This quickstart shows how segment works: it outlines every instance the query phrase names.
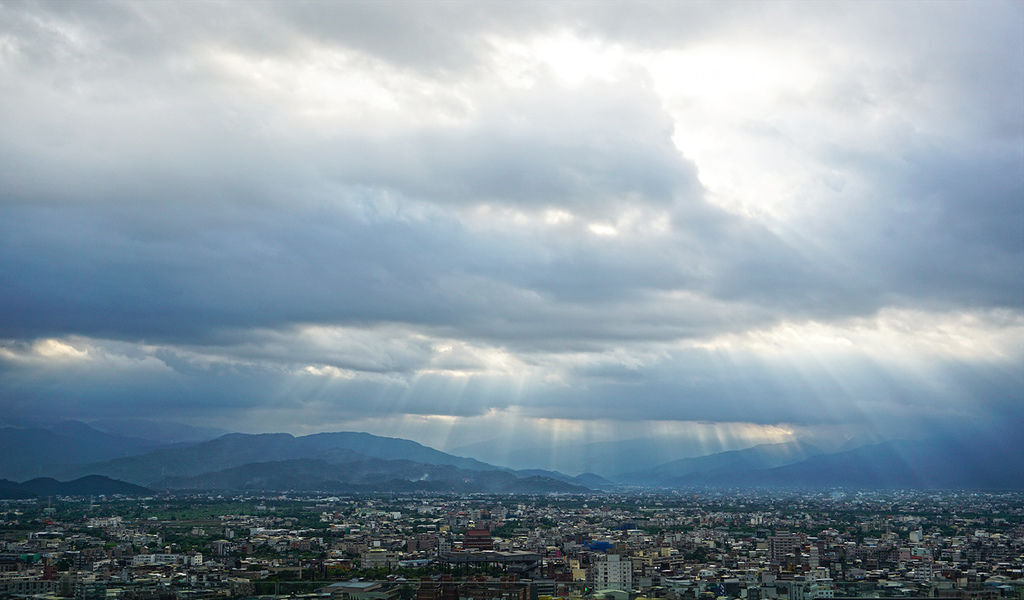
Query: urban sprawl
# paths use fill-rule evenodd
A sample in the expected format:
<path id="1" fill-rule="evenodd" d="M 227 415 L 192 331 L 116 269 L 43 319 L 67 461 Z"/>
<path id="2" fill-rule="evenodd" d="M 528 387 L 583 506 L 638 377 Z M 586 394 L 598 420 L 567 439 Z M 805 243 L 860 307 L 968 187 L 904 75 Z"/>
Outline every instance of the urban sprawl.
<path id="1" fill-rule="evenodd" d="M 146 498 L 47 498 L 0 502 L 0 597 L 91 600 L 183 600 L 213 598 L 297 597 L 339 600 L 636 600 L 663 598 L 667 600 L 798 600 L 860 598 L 944 598 L 969 600 L 1024 599 L 1024 495 L 1017 493 L 832 491 L 811 493 L 693 491 L 658 495 L 501 496 L 387 495 L 351 497 L 261 494 L 246 496 L 157 496 Z"/>

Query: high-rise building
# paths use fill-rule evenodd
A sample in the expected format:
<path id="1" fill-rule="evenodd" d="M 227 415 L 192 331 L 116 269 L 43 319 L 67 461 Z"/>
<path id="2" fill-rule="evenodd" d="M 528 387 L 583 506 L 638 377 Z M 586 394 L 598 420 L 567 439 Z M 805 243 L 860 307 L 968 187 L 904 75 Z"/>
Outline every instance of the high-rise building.
<path id="1" fill-rule="evenodd" d="M 628 591 L 632 589 L 632 561 L 623 559 L 617 554 L 608 554 L 597 558 L 591 565 L 591 584 L 598 589 L 618 589 Z"/>
<path id="2" fill-rule="evenodd" d="M 802 545 L 803 540 L 801 535 L 797 533 L 783 532 L 778 532 L 769 538 L 769 558 L 772 562 L 777 563 L 782 561 L 789 554 L 795 553 L 796 549 Z"/>

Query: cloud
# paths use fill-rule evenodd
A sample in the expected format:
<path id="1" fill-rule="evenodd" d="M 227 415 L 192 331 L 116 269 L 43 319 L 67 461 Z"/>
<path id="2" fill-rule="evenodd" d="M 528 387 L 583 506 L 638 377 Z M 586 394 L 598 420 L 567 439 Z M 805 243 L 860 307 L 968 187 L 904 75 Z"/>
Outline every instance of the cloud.
<path id="1" fill-rule="evenodd" d="M 800 6 L 527 3 L 513 11 L 503 5 L 275 4 L 106 4 L 0 6 L 0 255 L 0 389 L 9 410 L 92 416 L 166 413 L 228 426 L 245 409 L 250 427 L 306 429 L 317 422 L 375 423 L 383 429 L 434 417 L 456 428 L 493 414 L 519 420 L 720 422 L 877 427 L 926 414 L 930 422 L 1019 416 L 1019 325 L 1024 291 L 1023 77 L 1018 5 L 949 6 Z"/>
<path id="2" fill-rule="evenodd" d="M 944 314 L 888 312 L 875 319 L 854 319 L 846 322 L 793 324 L 706 340 L 665 342 L 635 341 L 575 352 L 540 350 L 511 352 L 503 348 L 420 334 L 407 327 L 340 328 L 308 327 L 258 333 L 212 345 L 141 345 L 79 338 L 6 346 L 0 356 L 0 386 L 20 390 L 11 414 L 109 416 L 131 411 L 168 418 L 184 410 L 191 416 L 222 425 L 237 421 L 240 409 L 265 417 L 277 427 L 304 432 L 314 423 L 373 421 L 385 428 L 415 417 L 445 417 L 454 434 L 464 438 L 483 415 L 501 414 L 527 423 L 544 420 L 626 422 L 653 420 L 799 426 L 807 429 L 856 425 L 871 432 L 903 435 L 957 423 L 961 425 L 1018 416 L 1022 330 L 1020 316 L 1002 312 L 987 314 Z M 76 365 L 64 364 L 72 353 Z"/>

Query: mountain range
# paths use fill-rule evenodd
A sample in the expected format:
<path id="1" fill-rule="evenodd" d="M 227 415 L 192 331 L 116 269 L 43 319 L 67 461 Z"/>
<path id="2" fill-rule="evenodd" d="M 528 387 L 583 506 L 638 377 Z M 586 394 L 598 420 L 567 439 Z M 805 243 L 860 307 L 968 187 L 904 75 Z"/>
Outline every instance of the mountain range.
<path id="1" fill-rule="evenodd" d="M 92 474 L 157 489 L 250 490 L 256 489 L 328 491 L 333 493 L 383 491 L 426 491 L 516 493 L 561 493 L 589 491 L 586 483 L 600 481 L 594 477 L 578 478 L 554 472 L 518 472 L 469 458 L 451 455 L 409 440 L 352 432 L 322 433 L 297 437 L 290 434 L 227 434 L 212 440 L 183 445 L 159 446 L 155 443 L 141 444 L 134 439 L 100 432 L 82 423 L 62 423 L 55 430 L 0 428 L 0 448 L 11 449 L 0 462 L 0 475 L 17 479 L 26 473 L 72 479 Z M 91 444 L 97 445 L 92 451 L 76 455 L 76 451 Z M 27 453 L 15 451 L 22 444 L 34 451 Z M 87 458 L 101 458 L 86 463 Z"/>
<path id="2" fill-rule="evenodd" d="M 649 469 L 624 473 L 616 477 L 616 481 L 627 484 L 661 487 L 672 487 L 689 485 L 717 476 L 727 479 L 731 474 L 768 469 L 800 462 L 823 452 L 818 447 L 797 441 L 784 443 L 758 445 L 746 449 L 721 452 L 703 456 L 680 459 L 666 462 Z"/>
<path id="3" fill-rule="evenodd" d="M 6 479 L 0 479 L 0 498 L 10 499 L 43 497 L 52 496 L 96 496 L 103 495 L 142 496 L 152 494 L 151 490 L 143 487 L 97 475 L 90 475 L 72 481 L 62 482 L 52 478 L 37 478 L 21 483 L 14 482 Z"/>
<path id="4" fill-rule="evenodd" d="M 448 465 L 434 465 L 406 460 L 387 460 L 348 453 L 347 457 L 335 456 L 332 461 L 320 459 L 298 459 L 253 463 L 190 477 L 171 477 L 158 482 L 155 486 L 174 489 L 217 490 L 302 490 L 341 493 L 353 493 L 383 491 L 398 492 L 505 493 L 579 493 L 589 491 L 586 487 L 547 477 L 529 475 L 521 477 L 514 473 L 501 470 L 467 470 Z"/>
<path id="5" fill-rule="evenodd" d="M 21 479 L 51 475 L 67 465 L 98 462 L 147 452 L 160 447 L 160 443 L 138 438 L 108 434 L 97 430 L 83 423 L 72 421 L 64 421 L 45 428 L 36 427 L 30 428 L 4 427 L 0 429 L 0 458 L 0 478 Z"/>
<path id="6" fill-rule="evenodd" d="M 84 423 L 65 422 L 46 428 L 0 428 L 0 477 L 18 480 L 42 477 L 77 480 L 87 476 L 98 476 L 158 490 L 300 490 L 333 492 L 442 491 L 457 493 L 566 493 L 624 488 L 767 487 L 807 487 L 1024 489 L 1024 460 L 1012 441 L 982 438 L 966 443 L 948 438 L 876 443 L 830 452 L 800 441 L 766 445 L 664 461 L 662 453 L 651 457 L 620 443 L 615 465 L 631 464 L 634 469 L 609 476 L 587 473 L 574 476 L 547 469 L 513 469 L 447 453 L 409 440 L 355 432 L 341 432 L 296 436 L 285 433 L 253 434 L 230 433 L 208 441 L 172 443 L 100 432 Z"/>
<path id="7" fill-rule="evenodd" d="M 228 434 L 216 439 L 184 447 L 166 448 L 142 454 L 89 464 L 71 465 L 57 472 L 65 476 L 77 476 L 93 473 L 145 485 L 176 477 L 189 477 L 251 464 L 300 459 L 321 459 L 330 462 L 347 462 L 355 455 L 368 458 L 389 459 L 404 459 L 428 465 L 447 465 L 470 471 L 481 470 L 495 470 L 499 468 L 475 460 L 453 456 L 408 440 L 375 436 L 366 433 L 338 432 L 297 437 L 286 433 L 260 434 Z"/>
<path id="8" fill-rule="evenodd" d="M 840 452 L 814 455 L 804 460 L 769 468 L 753 468 L 730 470 L 717 469 L 689 475 L 675 480 L 674 484 L 685 486 L 702 485 L 818 488 L 822 487 L 948 489 L 1024 489 L 1024 456 L 1016 448 L 993 444 L 965 445 L 949 439 L 928 439 L 924 440 L 897 440 L 863 446 Z"/>
<path id="9" fill-rule="evenodd" d="M 102 432 L 119 436 L 139 437 L 159 443 L 169 445 L 187 443 L 196 443 L 213 439 L 232 432 L 227 430 L 209 427 L 201 427 L 166 421 L 158 421 L 136 418 L 107 418 L 90 422 L 89 426 Z"/>

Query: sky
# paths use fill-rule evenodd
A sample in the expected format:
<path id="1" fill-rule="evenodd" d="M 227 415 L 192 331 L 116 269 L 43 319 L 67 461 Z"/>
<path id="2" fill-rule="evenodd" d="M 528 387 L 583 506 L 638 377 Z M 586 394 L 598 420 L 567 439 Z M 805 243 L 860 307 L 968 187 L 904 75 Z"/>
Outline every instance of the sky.
<path id="1" fill-rule="evenodd" d="M 1017 2 L 711 2 L 115 2 L 0 2 L 0 404 L 3 421 L 142 417 L 249 432 L 358 430 L 413 439 L 440 448 L 534 448 L 640 438 L 681 439 L 708 450 L 799 439 L 836 440 L 1011 431 L 1024 424 L 1024 7 Z"/>

